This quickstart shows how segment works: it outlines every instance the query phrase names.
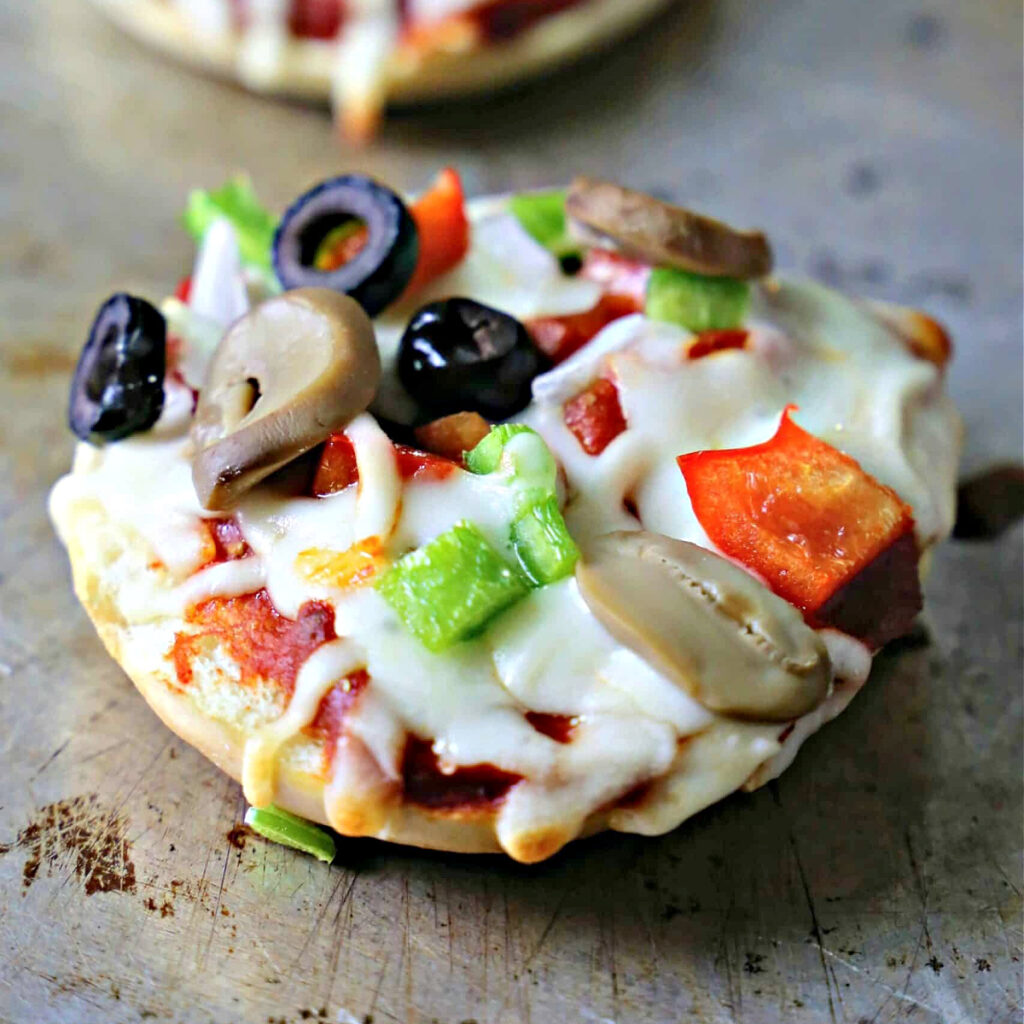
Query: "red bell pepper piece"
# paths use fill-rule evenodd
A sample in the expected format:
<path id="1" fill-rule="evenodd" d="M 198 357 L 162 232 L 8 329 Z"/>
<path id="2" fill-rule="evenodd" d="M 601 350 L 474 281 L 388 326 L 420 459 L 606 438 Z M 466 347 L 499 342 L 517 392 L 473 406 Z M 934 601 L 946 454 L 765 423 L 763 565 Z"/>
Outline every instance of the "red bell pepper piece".
<path id="1" fill-rule="evenodd" d="M 352 261 L 365 246 L 369 238 L 369 229 L 363 224 L 351 223 L 336 232 L 331 232 L 317 250 L 314 259 L 314 268 L 321 272 L 330 272 L 336 270 Z"/>
<path id="2" fill-rule="evenodd" d="M 348 436 L 342 432 L 335 432 L 324 444 L 313 480 L 311 490 L 313 495 L 319 497 L 336 493 L 357 482 L 359 478 L 354 446 Z"/>
<path id="3" fill-rule="evenodd" d="M 321 497 L 336 493 L 358 482 L 359 474 L 355 451 L 351 441 L 345 433 L 338 432 L 331 435 L 323 447 L 310 490 L 314 496 Z M 402 480 L 440 480 L 448 476 L 459 465 L 452 460 L 403 445 L 394 445 L 394 451 L 398 470 Z"/>
<path id="4" fill-rule="evenodd" d="M 469 248 L 470 232 L 463 189 L 459 173 L 449 166 L 440 172 L 430 187 L 409 208 L 417 228 L 419 239 L 419 253 L 416 267 L 404 294 L 408 295 L 420 289 L 438 276 L 451 270 L 461 262 Z"/>
<path id="5" fill-rule="evenodd" d="M 836 625 L 879 644 L 902 631 L 912 604 L 911 620 L 920 605 L 911 509 L 891 490 L 863 471 L 856 461 L 803 430 L 791 420 L 788 406 L 773 439 L 750 448 L 697 452 L 677 457 L 696 516 L 708 535 L 721 551 L 757 572 L 775 592 L 801 609 L 813 625 Z M 900 603 L 899 621 L 880 621 L 894 599 Z M 858 583 L 856 598 L 849 585 Z"/>
<path id="6" fill-rule="evenodd" d="M 189 301 L 192 283 L 191 276 L 185 276 L 179 282 L 173 296 L 186 305 Z"/>
<path id="7" fill-rule="evenodd" d="M 650 265 L 627 259 L 612 251 L 592 248 L 586 255 L 578 275 L 600 284 L 604 293 L 593 309 L 578 314 L 536 318 L 526 323 L 537 346 L 556 364 L 565 360 L 591 340 L 597 333 L 614 320 L 635 313 L 643 311 L 647 284 L 651 269 Z"/>
<path id="8" fill-rule="evenodd" d="M 537 347 L 542 351 L 556 364 L 562 362 L 586 344 L 601 330 L 611 322 L 624 316 L 640 311 L 632 297 L 618 294 L 605 294 L 592 309 L 578 314 L 537 318 L 527 321 L 526 325 Z"/>
<path id="9" fill-rule="evenodd" d="M 422 481 L 429 480 L 442 480 L 458 467 L 457 463 L 447 458 L 402 445 L 396 445 L 395 449 L 399 472 L 403 480 L 417 479 Z"/>
<path id="10" fill-rule="evenodd" d="M 581 392 L 565 403 L 563 411 L 564 422 L 570 431 L 575 435 L 584 451 L 591 455 L 599 455 L 611 441 L 627 428 L 615 383 L 605 378 L 599 378 Z"/>
<path id="11" fill-rule="evenodd" d="M 694 360 L 711 354 L 715 352 L 731 349 L 741 349 L 745 347 L 749 332 L 741 329 L 706 330 L 698 334 L 687 350 L 686 354 L 687 359 Z"/>

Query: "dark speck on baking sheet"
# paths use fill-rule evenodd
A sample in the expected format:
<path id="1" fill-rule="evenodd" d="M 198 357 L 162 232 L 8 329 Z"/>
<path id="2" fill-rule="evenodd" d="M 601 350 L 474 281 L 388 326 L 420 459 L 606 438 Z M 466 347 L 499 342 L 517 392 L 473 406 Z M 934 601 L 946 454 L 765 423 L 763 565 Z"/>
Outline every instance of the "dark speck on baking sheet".
<path id="1" fill-rule="evenodd" d="M 923 12 L 913 15 L 907 25 L 905 39 L 908 46 L 914 50 L 925 51 L 935 50 L 943 43 L 946 32 L 945 22 L 940 16 L 930 12 Z"/>

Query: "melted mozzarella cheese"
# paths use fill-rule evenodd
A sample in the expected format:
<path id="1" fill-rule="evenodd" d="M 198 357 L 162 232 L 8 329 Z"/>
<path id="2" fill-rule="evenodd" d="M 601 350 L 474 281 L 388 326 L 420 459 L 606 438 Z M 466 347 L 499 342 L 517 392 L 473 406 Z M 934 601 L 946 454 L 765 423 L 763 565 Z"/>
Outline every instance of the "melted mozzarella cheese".
<path id="1" fill-rule="evenodd" d="M 395 5 L 365 4 L 352 8 L 336 44 L 331 91 L 333 105 L 345 116 L 352 118 L 351 126 L 358 132 L 369 129 L 376 121 L 386 104 L 392 58 L 399 36 L 399 22 Z"/>
<path id="2" fill-rule="evenodd" d="M 326 642 L 310 655 L 298 673 L 293 694 L 284 713 L 278 718 L 255 731 L 247 740 L 244 753 L 242 785 L 246 799 L 257 808 L 269 805 L 275 799 L 274 782 L 276 756 L 280 746 L 312 721 L 324 696 L 340 680 L 362 667 L 364 660 L 359 646 L 349 639 Z"/>
<path id="3" fill-rule="evenodd" d="M 162 580 L 125 583 L 120 606 L 128 622 L 141 622 L 205 595 L 240 593 L 264 584 L 281 614 L 294 616 L 309 599 L 331 603 L 339 642 L 323 646 L 302 669 L 292 702 L 280 719 L 253 736 L 245 756 L 246 795 L 257 804 L 272 797 L 274 753 L 315 715 L 320 696 L 357 661 L 371 679 L 348 714 L 325 795 L 326 816 L 342 831 L 389 831 L 379 807 L 400 777 L 404 737 L 410 732 L 431 741 L 444 768 L 486 763 L 523 777 L 498 810 L 498 840 L 513 854 L 527 856 L 536 836 L 571 838 L 590 817 L 638 784 L 655 778 L 645 802 L 609 812 L 610 827 L 650 833 L 663 831 L 752 779 L 766 779 L 786 765 L 803 737 L 842 708 L 866 677 L 870 660 L 863 645 L 837 635 L 826 637 L 842 686 L 784 740 L 779 725 L 740 722 L 711 713 L 611 637 L 590 613 L 571 579 L 535 591 L 495 621 L 483 636 L 437 655 L 420 646 L 373 588 L 341 589 L 311 582 L 296 568 L 299 552 L 312 548 L 342 551 L 363 538 L 377 535 L 392 559 L 430 540 L 462 518 L 472 520 L 496 547 L 507 552 L 512 511 L 506 491 L 488 477 L 455 470 L 442 480 L 400 479 L 390 443 L 370 414 L 350 425 L 360 484 L 323 499 L 288 497 L 268 481 L 245 496 L 235 514 L 254 557 L 195 571 L 201 557 L 200 510 L 191 484 L 187 416 L 177 395 L 154 431 L 98 450 L 82 446 L 72 474 L 56 485 L 51 506 L 59 526 L 81 502 L 99 502 L 112 520 L 144 537 L 177 581 L 170 597 Z M 566 520 L 578 540 L 638 525 L 623 503 L 634 502 L 644 528 L 711 547 L 693 512 L 675 456 L 699 449 L 751 445 L 772 436 L 786 404 L 797 403 L 799 424 L 850 454 L 913 505 L 919 538 L 925 548 L 950 530 L 959 425 L 935 367 L 910 355 L 901 339 L 857 305 L 815 284 L 775 283 L 759 289 L 749 346 L 688 361 L 688 332 L 635 315 L 613 323 L 571 360 L 534 383 L 534 403 L 519 417 L 541 433 L 565 473 Z M 433 286 L 430 298 L 463 293 L 523 316 L 585 310 L 598 299 L 591 283 L 564 278 L 509 217 L 490 204 L 476 220 L 472 249 L 462 265 Z M 628 428 L 597 457 L 586 454 L 562 420 L 562 404 L 606 368 L 614 373 Z M 405 311 L 396 311 L 377 321 L 385 381 L 378 404 L 409 407 L 393 371 Z M 558 743 L 529 725 L 524 710 L 569 715 L 577 721 L 571 743 Z"/>
<path id="4" fill-rule="evenodd" d="M 405 11 L 410 22 L 417 24 L 435 22 L 470 11 L 479 4 L 479 0 L 407 0 Z"/>
<path id="5" fill-rule="evenodd" d="M 373 537 L 386 538 L 391 534 L 397 518 L 401 496 L 401 484 L 393 444 L 369 413 L 363 413 L 348 425 L 347 434 L 353 444 L 359 476 L 354 527 L 355 539 L 360 540 Z"/>
<path id="6" fill-rule="evenodd" d="M 237 56 L 237 67 L 240 79 L 252 87 L 265 88 L 273 84 L 282 61 L 289 37 L 288 20 L 291 0 L 247 0 L 246 25 Z"/>
<path id="7" fill-rule="evenodd" d="M 231 31 L 232 19 L 231 0 L 174 0 L 175 4 L 189 20 L 194 28 L 205 36 L 215 38 Z"/>

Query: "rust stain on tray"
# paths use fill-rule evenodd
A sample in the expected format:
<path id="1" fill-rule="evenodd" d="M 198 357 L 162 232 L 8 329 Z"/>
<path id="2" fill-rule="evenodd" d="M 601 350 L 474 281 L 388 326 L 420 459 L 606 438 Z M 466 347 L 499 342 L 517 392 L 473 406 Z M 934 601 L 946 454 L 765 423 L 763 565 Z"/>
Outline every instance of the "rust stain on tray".
<path id="1" fill-rule="evenodd" d="M 249 827 L 243 823 L 238 823 L 226 833 L 226 839 L 230 846 L 240 851 L 245 849 L 247 839 L 256 835 Z"/>
<path id="2" fill-rule="evenodd" d="M 15 848 L 27 852 L 22 874 L 24 890 L 30 887 L 42 871 L 50 877 L 66 868 L 82 884 L 87 895 L 111 891 L 133 893 L 136 889 L 136 873 L 131 857 L 131 844 L 124 834 L 127 823 L 117 812 L 103 807 L 94 794 L 56 802 L 40 809 L 20 832 L 12 844 L 0 845 L 0 856 Z"/>
<path id="3" fill-rule="evenodd" d="M 38 378 L 54 375 L 67 375 L 76 367 L 76 354 L 42 340 L 35 340 L 8 350 L 3 357 L 4 366 L 12 376 Z"/>

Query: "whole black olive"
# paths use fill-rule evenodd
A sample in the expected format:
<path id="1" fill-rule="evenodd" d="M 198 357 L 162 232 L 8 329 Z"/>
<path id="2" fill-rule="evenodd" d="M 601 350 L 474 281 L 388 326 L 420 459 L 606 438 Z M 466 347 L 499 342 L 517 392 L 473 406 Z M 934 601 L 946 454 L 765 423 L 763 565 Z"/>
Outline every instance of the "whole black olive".
<path id="1" fill-rule="evenodd" d="M 285 213 L 274 237 L 273 261 L 276 274 L 286 290 L 305 287 L 326 287 L 351 296 L 372 318 L 402 293 L 414 272 L 419 248 L 416 225 L 400 196 L 366 176 L 352 174 L 324 181 L 298 198 Z M 329 244 L 340 235 L 343 255 L 337 266 L 330 259 L 326 268 L 317 267 L 325 241 Z"/>
<path id="2" fill-rule="evenodd" d="M 504 419 L 525 407 L 531 399 L 531 381 L 548 366 L 545 358 L 534 345 L 524 325 L 512 316 L 469 299 L 457 297 L 425 305 L 413 315 L 402 337 L 398 360 L 398 374 L 404 386 L 424 410 L 435 417 L 461 411 L 474 411 L 492 420 Z"/>
<path id="3" fill-rule="evenodd" d="M 146 300 L 123 293 L 116 293 L 100 307 L 80 356 L 72 381 L 69 406 L 69 426 L 76 436 L 89 442 L 116 441 L 151 427 L 160 416 L 164 399 L 163 383 L 166 365 L 166 323 L 161 313 Z"/>

